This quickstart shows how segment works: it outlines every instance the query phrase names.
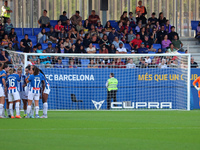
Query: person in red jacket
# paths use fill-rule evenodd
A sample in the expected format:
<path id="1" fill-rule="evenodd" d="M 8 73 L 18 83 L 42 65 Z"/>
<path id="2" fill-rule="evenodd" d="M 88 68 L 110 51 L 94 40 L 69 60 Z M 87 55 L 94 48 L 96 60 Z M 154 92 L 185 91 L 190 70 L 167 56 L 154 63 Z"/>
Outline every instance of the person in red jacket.
<path id="1" fill-rule="evenodd" d="M 140 36 L 141 35 L 137 34 L 135 39 L 134 39 L 130 42 L 129 43 L 129 44 L 133 50 L 134 48 L 135 47 L 133 46 L 138 45 L 138 47 L 139 49 L 142 42 L 141 38 L 140 40 Z"/>

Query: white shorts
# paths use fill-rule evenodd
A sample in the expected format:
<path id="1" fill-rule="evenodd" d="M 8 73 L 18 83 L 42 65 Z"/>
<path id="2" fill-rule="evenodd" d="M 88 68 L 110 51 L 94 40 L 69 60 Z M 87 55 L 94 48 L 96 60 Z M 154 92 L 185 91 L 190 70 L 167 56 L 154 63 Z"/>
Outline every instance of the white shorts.
<path id="1" fill-rule="evenodd" d="M 4 89 L 1 85 L 0 87 L 0 97 L 5 97 L 5 94 Z"/>
<path id="2" fill-rule="evenodd" d="M 38 93 L 35 93 L 29 92 L 28 96 L 28 100 L 39 100 L 40 96 L 40 93 L 36 94 Z"/>
<path id="3" fill-rule="evenodd" d="M 19 92 L 21 100 L 22 99 L 27 99 L 29 97 L 26 95 L 26 91 L 22 91 L 20 92 Z"/>
<path id="4" fill-rule="evenodd" d="M 48 90 L 45 86 L 44 92 L 42 92 L 49 95 L 50 91 L 50 87 Z"/>
<path id="5" fill-rule="evenodd" d="M 8 93 L 8 102 L 12 102 L 18 100 L 20 100 L 20 96 L 18 91 L 13 93 Z"/>

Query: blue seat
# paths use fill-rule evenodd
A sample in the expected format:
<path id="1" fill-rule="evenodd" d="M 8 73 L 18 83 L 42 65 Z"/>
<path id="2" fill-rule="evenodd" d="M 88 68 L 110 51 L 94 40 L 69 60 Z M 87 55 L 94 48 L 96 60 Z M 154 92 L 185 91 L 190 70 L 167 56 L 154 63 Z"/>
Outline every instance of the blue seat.
<path id="1" fill-rule="evenodd" d="M 44 44 L 40 44 L 42 45 L 42 49 L 45 50 L 47 47 L 48 49 L 48 44 L 46 43 L 42 43 Z"/>
<path id="2" fill-rule="evenodd" d="M 45 31 L 48 32 L 50 31 L 50 28 L 45 28 Z"/>
<path id="3" fill-rule="evenodd" d="M 126 43 L 124 44 L 126 49 L 129 51 L 131 51 L 131 46 L 128 44 Z"/>
<path id="4" fill-rule="evenodd" d="M 156 49 L 157 52 L 158 50 L 159 49 L 161 48 L 161 44 L 153 44 L 153 48 Z"/>
<path id="5" fill-rule="evenodd" d="M 148 54 L 157 54 L 155 52 L 149 51 Z"/>
<path id="6" fill-rule="evenodd" d="M 41 33 L 42 28 L 33 28 L 33 31 L 35 36 L 39 34 L 40 31 Z"/>
<path id="7" fill-rule="evenodd" d="M 68 59 L 63 59 L 62 61 L 63 65 L 68 66 L 69 64 L 69 59 L 67 58 Z"/>
<path id="8" fill-rule="evenodd" d="M 23 28 L 23 33 L 25 34 L 23 35 L 28 34 L 28 36 L 32 36 L 33 35 L 32 28 Z"/>
<path id="9" fill-rule="evenodd" d="M 20 42 L 23 38 L 24 40 L 24 36 L 18 36 L 18 41 Z"/>
<path id="10" fill-rule="evenodd" d="M 22 28 L 15 28 L 15 33 L 16 31 L 17 36 L 22 36 L 23 35 L 23 31 Z"/>
<path id="11" fill-rule="evenodd" d="M 29 38 L 32 42 L 33 43 L 37 43 L 37 37 L 35 36 L 29 36 Z"/>
<path id="12" fill-rule="evenodd" d="M 81 59 L 81 66 L 84 67 L 88 67 L 88 65 L 90 62 L 90 60 L 88 59 Z"/>
<path id="13" fill-rule="evenodd" d="M 93 45 L 96 49 L 97 50 L 101 49 L 100 48 L 99 44 L 95 43 Z"/>
<path id="14" fill-rule="evenodd" d="M 199 21 L 191 21 L 191 24 L 192 30 L 196 30 L 196 29 L 198 25 Z"/>
<path id="15" fill-rule="evenodd" d="M 56 47 L 56 43 L 52 43 L 52 47 L 56 48 L 54 47 Z"/>
<path id="16" fill-rule="evenodd" d="M 55 27 L 56 24 L 57 26 L 58 21 L 56 20 L 50 20 L 50 25 L 54 27 Z"/>
<path id="17" fill-rule="evenodd" d="M 82 25 L 84 25 L 85 20 L 82 20 Z"/>

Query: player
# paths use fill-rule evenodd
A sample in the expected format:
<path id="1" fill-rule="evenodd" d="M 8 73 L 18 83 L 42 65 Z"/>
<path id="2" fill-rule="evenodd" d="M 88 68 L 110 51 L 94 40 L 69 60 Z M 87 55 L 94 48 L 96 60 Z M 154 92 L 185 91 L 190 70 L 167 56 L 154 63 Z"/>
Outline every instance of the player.
<path id="1" fill-rule="evenodd" d="M 9 71 L 9 75 L 10 74 L 7 78 L 8 88 L 8 95 L 9 109 L 11 116 L 11 118 L 16 118 L 14 117 L 13 108 L 13 101 L 15 101 L 16 117 L 17 118 L 21 118 L 20 113 L 19 106 L 20 108 L 20 97 L 18 89 L 18 82 L 20 82 L 20 78 L 18 74 L 16 74 L 16 70 L 13 68 L 12 67 Z"/>
<path id="2" fill-rule="evenodd" d="M 42 93 L 43 108 L 43 116 L 40 117 L 43 118 L 48 118 L 47 114 L 48 108 L 48 103 L 47 102 L 48 96 L 50 92 L 50 86 L 47 79 L 46 78 L 46 77 L 42 70 L 40 70 L 40 74 L 43 78 L 44 82 L 43 85 L 44 85 Z"/>
<path id="3" fill-rule="evenodd" d="M 24 118 L 27 114 L 27 100 L 28 96 L 27 98 L 28 94 L 27 96 L 25 89 L 26 85 L 25 78 L 26 80 L 26 76 L 24 75 L 22 75 L 22 69 L 20 66 L 17 70 L 17 74 L 19 75 L 20 81 L 19 83 L 18 81 L 18 88 L 20 96 L 20 98 L 21 98 L 23 102 L 24 116 Z M 28 73 L 28 69 L 25 69 L 26 75 Z"/>
<path id="4" fill-rule="evenodd" d="M 40 70 L 35 66 L 31 66 L 31 75 L 27 78 L 26 79 L 26 83 L 29 83 L 30 81 L 30 87 L 28 97 L 28 101 L 27 114 L 26 118 L 30 118 L 29 117 L 31 109 L 31 105 L 33 100 L 35 101 L 35 109 L 36 113 L 35 118 L 40 118 L 39 115 L 39 106 L 40 90 L 40 85 L 42 81 L 44 81 L 42 76 L 40 74 L 39 76 Z"/>
<path id="5" fill-rule="evenodd" d="M 1 62 L 0 68 L 1 72 L 0 70 L 0 118 L 5 118 L 5 113 L 4 109 L 5 97 L 7 94 L 6 78 L 8 70 L 9 70 L 9 66 L 6 64 L 2 64 Z M 7 104 L 8 106 L 8 103 Z M 7 108 L 8 110 L 8 107 Z"/>
<path id="6" fill-rule="evenodd" d="M 193 85 L 198 91 L 199 103 L 199 107 L 200 105 L 200 75 L 193 83 Z M 198 83 L 198 87 L 197 88 L 196 83 Z"/>

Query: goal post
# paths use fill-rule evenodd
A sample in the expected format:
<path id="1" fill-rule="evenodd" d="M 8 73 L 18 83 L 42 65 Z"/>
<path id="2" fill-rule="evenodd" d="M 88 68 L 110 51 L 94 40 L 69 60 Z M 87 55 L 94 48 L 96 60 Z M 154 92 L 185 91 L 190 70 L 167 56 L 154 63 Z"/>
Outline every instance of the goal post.
<path id="1" fill-rule="evenodd" d="M 48 100 L 49 109 L 56 110 L 133 110 L 142 109 L 146 110 L 151 109 L 189 110 L 190 110 L 190 54 L 169 53 L 167 54 L 80 54 L 36 53 L 23 53 L 9 52 L 13 60 L 17 59 L 14 57 L 23 58 L 20 64 L 24 67 L 31 63 L 37 63 L 36 65 L 44 72 L 50 84 L 51 90 Z M 114 102 L 112 98 L 109 104 L 107 92 L 106 83 L 109 78 L 110 73 L 114 73 L 114 77 L 118 80 L 118 88 L 116 96 L 116 102 Z M 42 108 L 42 103 L 40 100 L 40 108 Z M 13 61 L 14 66 L 18 61 Z M 23 57 L 19 57 L 19 55 L 23 55 Z"/>

